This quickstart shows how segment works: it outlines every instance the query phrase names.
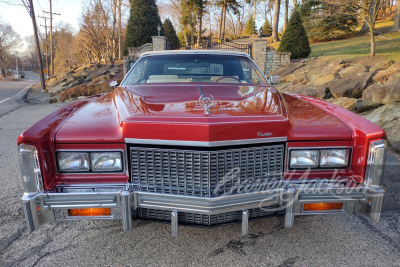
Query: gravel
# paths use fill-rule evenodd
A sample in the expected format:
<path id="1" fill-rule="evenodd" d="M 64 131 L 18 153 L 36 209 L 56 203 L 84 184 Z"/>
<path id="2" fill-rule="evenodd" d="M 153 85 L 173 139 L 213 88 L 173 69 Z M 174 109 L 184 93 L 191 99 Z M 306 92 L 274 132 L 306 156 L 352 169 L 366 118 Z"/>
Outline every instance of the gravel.
<path id="1" fill-rule="evenodd" d="M 46 225 L 36 232 L 28 233 L 20 203 L 22 189 L 16 149 L 17 136 L 41 118 L 65 104 L 58 104 L 45 104 L 27 105 L 0 118 L 0 198 L 2 206 L 0 210 L 0 266 L 134 266 L 145 265 L 158 266 L 162 265 L 185 266 L 286 266 L 400 266 L 400 198 L 398 194 L 400 187 L 398 155 L 391 151 L 388 157 L 388 166 L 385 175 L 385 184 L 388 190 L 380 223 L 370 222 L 361 215 L 349 214 L 318 216 L 296 216 L 293 229 L 285 230 L 276 217 L 249 222 L 249 236 L 240 238 L 240 225 L 233 225 L 209 229 L 179 226 L 179 238 L 173 240 L 170 236 L 170 225 L 139 221 L 134 223 L 135 229 L 130 233 L 122 233 L 121 221 L 84 221 Z"/>

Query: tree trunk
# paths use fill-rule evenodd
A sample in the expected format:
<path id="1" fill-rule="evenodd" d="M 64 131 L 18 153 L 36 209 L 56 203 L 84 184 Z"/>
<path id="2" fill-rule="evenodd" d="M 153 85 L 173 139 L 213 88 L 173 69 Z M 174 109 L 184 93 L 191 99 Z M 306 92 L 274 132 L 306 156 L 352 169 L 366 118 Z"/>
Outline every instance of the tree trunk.
<path id="1" fill-rule="evenodd" d="M 289 0 L 285 0 L 285 10 L 284 19 L 284 23 L 282 32 L 286 32 L 285 31 L 288 21 L 288 12 Z"/>
<path id="2" fill-rule="evenodd" d="M 369 28 L 370 28 L 371 45 L 370 57 L 376 56 L 375 55 L 375 44 L 374 31 L 374 27 L 375 27 L 372 23 Z"/>
<path id="3" fill-rule="evenodd" d="M 197 43 L 199 47 L 200 45 L 201 40 L 202 26 L 202 16 L 204 15 L 200 14 L 198 16 L 198 24 L 199 22 L 198 29 L 198 38 Z"/>
<path id="4" fill-rule="evenodd" d="M 221 39 L 222 31 L 222 26 L 223 16 L 224 10 L 224 6 L 222 6 L 221 9 L 221 13 L 219 27 L 218 39 Z"/>
<path id="5" fill-rule="evenodd" d="M 396 11 L 395 20 L 394 24 L 392 28 L 392 31 L 400 31 L 400 0 L 397 0 Z"/>
<path id="6" fill-rule="evenodd" d="M 272 33 L 272 42 L 276 42 L 279 41 L 278 31 L 279 21 L 280 6 L 281 2 L 280 0 L 276 0 L 275 2 L 275 6 L 274 23 Z"/>
<path id="7" fill-rule="evenodd" d="M 226 18 L 226 14 L 227 8 L 226 3 L 227 5 L 227 0 L 224 0 L 224 6 L 223 19 L 222 26 L 221 39 L 225 39 L 225 32 Z"/>

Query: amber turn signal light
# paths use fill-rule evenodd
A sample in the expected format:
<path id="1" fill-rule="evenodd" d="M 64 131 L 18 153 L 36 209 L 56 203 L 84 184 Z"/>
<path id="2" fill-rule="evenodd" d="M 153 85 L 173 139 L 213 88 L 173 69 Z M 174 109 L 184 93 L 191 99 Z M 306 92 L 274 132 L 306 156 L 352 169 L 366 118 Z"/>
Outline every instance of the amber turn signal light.
<path id="1" fill-rule="evenodd" d="M 68 211 L 68 215 L 71 216 L 100 216 L 111 215 L 111 211 L 110 208 L 89 208 L 87 209 L 69 209 Z"/>
<path id="2" fill-rule="evenodd" d="M 303 210 L 306 211 L 317 211 L 334 210 L 341 210 L 343 206 L 343 203 L 314 203 L 312 204 L 304 204 Z"/>

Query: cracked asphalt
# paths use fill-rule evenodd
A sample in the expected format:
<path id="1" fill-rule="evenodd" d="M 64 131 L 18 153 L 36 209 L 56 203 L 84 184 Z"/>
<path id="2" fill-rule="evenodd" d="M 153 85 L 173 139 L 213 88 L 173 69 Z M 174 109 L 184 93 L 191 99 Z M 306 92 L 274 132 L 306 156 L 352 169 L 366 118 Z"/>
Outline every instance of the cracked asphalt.
<path id="1" fill-rule="evenodd" d="M 160 266 L 277 266 L 285 267 L 296 266 L 400 266 L 400 184 L 399 155 L 389 152 L 384 180 L 387 191 L 380 223 L 373 223 L 361 215 L 345 214 L 318 216 L 297 216 L 293 229 L 285 230 L 277 218 L 263 219 L 249 222 L 249 236 L 240 238 L 240 225 L 233 225 L 210 229 L 186 227 L 179 227 L 179 239 L 170 238 L 170 224 L 142 222 L 134 222 L 135 229 L 130 233 L 122 233 L 121 221 L 87 221 L 47 225 L 35 232 L 28 233 L 20 203 L 22 188 L 17 156 L 16 142 L 17 136 L 41 118 L 64 105 L 62 104 L 28 104 L 1 117 L 0 119 L 0 266 L 141 266 L 145 265 Z"/>

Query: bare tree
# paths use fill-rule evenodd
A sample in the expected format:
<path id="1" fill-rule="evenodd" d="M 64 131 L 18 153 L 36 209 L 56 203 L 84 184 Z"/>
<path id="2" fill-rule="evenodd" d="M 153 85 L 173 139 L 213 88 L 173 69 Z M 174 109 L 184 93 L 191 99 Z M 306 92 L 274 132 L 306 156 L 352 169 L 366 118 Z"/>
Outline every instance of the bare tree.
<path id="1" fill-rule="evenodd" d="M 81 19 L 81 28 L 77 38 L 77 54 L 85 61 L 109 62 L 113 66 L 116 55 L 118 45 L 117 30 L 116 24 L 117 22 L 117 0 L 90 0 L 87 6 L 84 7 Z"/>
<path id="2" fill-rule="evenodd" d="M 370 34 L 371 42 L 370 57 L 375 56 L 375 37 L 374 39 L 375 26 L 378 14 L 384 2 L 380 0 L 367 0 L 367 5 L 364 1 L 356 0 L 323 0 L 328 3 L 338 5 L 336 6 L 342 7 L 342 13 L 350 13 L 356 15 L 361 18 L 364 22 L 368 26 Z"/>
<path id="3" fill-rule="evenodd" d="M 14 31 L 11 25 L 1 20 L 0 21 L 0 70 L 6 64 L 11 53 L 14 49 L 18 48 L 19 44 L 21 43 L 21 39 L 19 35 Z"/>
<path id="4" fill-rule="evenodd" d="M 62 71 L 65 68 L 78 63 L 75 54 L 76 37 L 74 28 L 70 23 L 60 22 L 54 27 L 53 38 L 55 46 L 55 54 L 54 63 L 55 71 L 58 72 Z"/>
<path id="5" fill-rule="evenodd" d="M 244 31 L 245 26 L 250 16 L 252 9 L 251 5 L 246 5 L 245 2 L 247 0 L 240 0 L 236 2 L 238 2 L 240 6 L 237 10 L 237 12 L 228 11 L 227 22 L 227 32 L 235 37 L 242 35 Z"/>
<path id="6" fill-rule="evenodd" d="M 275 42 L 279 41 L 278 30 L 279 24 L 279 20 L 280 8 L 281 0 L 276 0 L 275 3 L 275 9 L 274 20 L 272 34 L 271 42 Z"/>
<path id="7" fill-rule="evenodd" d="M 24 39 L 26 44 L 26 48 L 24 52 L 25 59 L 28 65 L 28 68 L 31 69 L 35 70 L 38 69 L 38 65 L 37 56 L 35 39 L 33 35 L 32 36 L 26 37 Z"/>

